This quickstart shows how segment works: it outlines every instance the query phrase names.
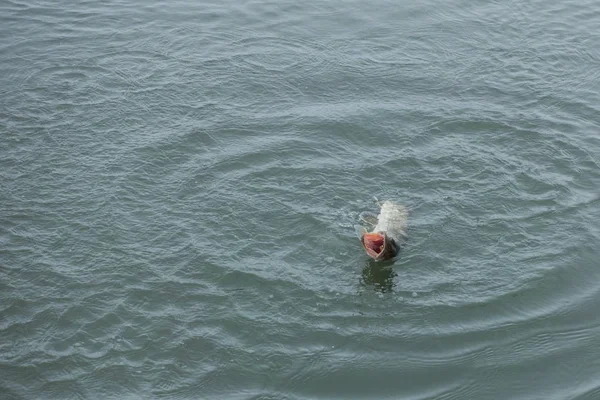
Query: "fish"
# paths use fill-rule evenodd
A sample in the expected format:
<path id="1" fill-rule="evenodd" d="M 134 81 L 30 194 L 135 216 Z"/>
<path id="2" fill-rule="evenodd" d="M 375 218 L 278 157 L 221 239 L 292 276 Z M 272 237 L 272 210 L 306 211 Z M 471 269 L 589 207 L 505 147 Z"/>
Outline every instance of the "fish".
<path id="1" fill-rule="evenodd" d="M 393 258 L 397 255 L 401 243 L 407 237 L 406 230 L 408 215 L 407 209 L 403 206 L 390 201 L 385 201 L 382 203 L 378 202 L 380 209 L 378 215 L 367 213 L 362 213 L 360 218 L 364 222 L 374 227 L 370 233 L 364 226 L 357 227 L 357 233 L 360 239 L 361 243 L 367 254 L 376 261 L 388 260 Z"/>

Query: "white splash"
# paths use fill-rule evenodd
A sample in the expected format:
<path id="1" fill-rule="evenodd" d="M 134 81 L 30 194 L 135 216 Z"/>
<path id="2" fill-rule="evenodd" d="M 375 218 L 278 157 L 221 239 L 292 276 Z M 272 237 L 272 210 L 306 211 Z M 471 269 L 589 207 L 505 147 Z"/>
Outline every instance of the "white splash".
<path id="1" fill-rule="evenodd" d="M 377 218 L 377 222 L 372 232 L 385 232 L 393 239 L 398 242 L 406 237 L 406 231 L 408 216 L 408 210 L 403 206 L 394 203 L 390 201 L 385 201 L 379 204 L 381 208 Z"/>
<path id="2" fill-rule="evenodd" d="M 365 211 L 360 213 L 360 221 L 366 224 L 369 229 L 364 226 L 358 225 L 354 225 L 355 231 L 358 238 L 361 239 L 363 235 L 369 232 L 384 232 L 398 244 L 402 242 L 407 236 L 406 232 L 408 216 L 408 211 L 406 207 L 397 204 L 390 201 L 385 201 L 382 203 L 375 199 L 380 208 L 379 214 L 375 214 L 371 212 Z"/>

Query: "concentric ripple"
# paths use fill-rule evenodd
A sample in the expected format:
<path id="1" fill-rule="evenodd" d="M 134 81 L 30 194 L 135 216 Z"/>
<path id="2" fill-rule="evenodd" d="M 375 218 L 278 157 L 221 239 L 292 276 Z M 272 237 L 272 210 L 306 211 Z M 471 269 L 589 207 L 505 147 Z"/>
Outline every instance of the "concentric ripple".
<path id="1" fill-rule="evenodd" d="M 591 2 L 425 2 L 405 4 L 384 1 L 295 3 L 283 1 L 172 3 L 79 2 L 60 5 L 48 1 L 10 0 L 0 4 L 0 131 L 3 135 L 0 155 L 0 399 L 140 398 L 273 399 L 598 399 L 599 341 L 598 249 L 600 212 L 599 53 L 597 6 Z M 408 240 L 393 263 L 373 262 L 364 254 L 353 228 L 362 213 L 378 210 L 374 197 L 403 204 L 410 210 Z"/>

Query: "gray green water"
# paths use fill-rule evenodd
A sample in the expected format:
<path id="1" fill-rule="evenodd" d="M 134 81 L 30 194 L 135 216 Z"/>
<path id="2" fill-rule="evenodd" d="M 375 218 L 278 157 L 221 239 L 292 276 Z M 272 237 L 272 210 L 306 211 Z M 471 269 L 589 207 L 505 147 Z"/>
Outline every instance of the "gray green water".
<path id="1" fill-rule="evenodd" d="M 0 399 L 600 399 L 600 5 L 594 1 L 370 1 L 241 1 L 207 2 L 2 0 L 0 8 Z M 372 263 L 365 255 L 353 230 L 362 211 L 376 211 L 373 196 L 409 207 L 409 239 L 394 264 Z"/>

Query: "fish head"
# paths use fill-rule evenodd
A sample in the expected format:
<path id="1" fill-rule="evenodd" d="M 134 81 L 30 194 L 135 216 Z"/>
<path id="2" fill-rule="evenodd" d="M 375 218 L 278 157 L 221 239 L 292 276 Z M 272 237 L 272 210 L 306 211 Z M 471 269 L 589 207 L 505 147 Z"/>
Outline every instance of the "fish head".
<path id="1" fill-rule="evenodd" d="M 382 260 L 389 259 L 395 256 L 397 251 L 397 248 L 393 240 L 384 232 L 374 232 L 370 233 L 364 233 L 361 238 L 361 242 L 365 250 L 369 256 L 376 260 Z"/>

